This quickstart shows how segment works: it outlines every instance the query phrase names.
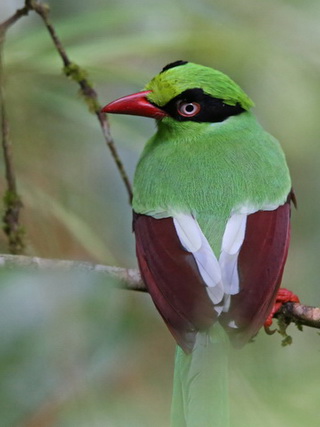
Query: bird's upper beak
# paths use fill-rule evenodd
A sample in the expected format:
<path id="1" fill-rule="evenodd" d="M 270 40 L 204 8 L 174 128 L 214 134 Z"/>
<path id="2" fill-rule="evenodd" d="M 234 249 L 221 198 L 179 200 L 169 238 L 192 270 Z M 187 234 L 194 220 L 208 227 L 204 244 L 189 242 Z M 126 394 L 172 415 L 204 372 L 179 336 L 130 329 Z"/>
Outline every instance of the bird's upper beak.
<path id="1" fill-rule="evenodd" d="M 135 115 L 149 117 L 157 119 L 160 119 L 168 115 L 163 110 L 158 107 L 154 105 L 147 99 L 147 95 L 152 91 L 148 90 L 122 97 L 110 103 L 103 107 L 102 112 L 111 113 L 122 114 Z"/>

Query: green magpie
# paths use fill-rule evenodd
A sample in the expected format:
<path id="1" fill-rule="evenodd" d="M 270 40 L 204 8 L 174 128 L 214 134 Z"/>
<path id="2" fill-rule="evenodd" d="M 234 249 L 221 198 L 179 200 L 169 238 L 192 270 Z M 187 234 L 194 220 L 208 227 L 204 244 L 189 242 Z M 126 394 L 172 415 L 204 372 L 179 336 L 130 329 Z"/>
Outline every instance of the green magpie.
<path id="1" fill-rule="evenodd" d="M 148 83 L 142 92 L 119 98 L 103 108 L 103 112 L 145 116 L 156 119 L 157 131 L 145 146 L 136 170 L 133 189 L 133 225 L 136 241 L 136 250 L 141 276 L 157 308 L 177 343 L 171 423 L 176 427 L 228 426 L 229 421 L 227 391 L 227 355 L 230 341 L 235 347 L 241 347 L 253 337 L 264 324 L 271 325 L 274 304 L 296 299 L 290 291 L 282 290 L 277 299 L 290 239 L 290 203 L 296 203 L 284 154 L 277 140 L 264 130 L 250 110 L 254 103 L 236 83 L 223 73 L 208 67 L 184 61 L 177 61 L 168 65 Z"/>

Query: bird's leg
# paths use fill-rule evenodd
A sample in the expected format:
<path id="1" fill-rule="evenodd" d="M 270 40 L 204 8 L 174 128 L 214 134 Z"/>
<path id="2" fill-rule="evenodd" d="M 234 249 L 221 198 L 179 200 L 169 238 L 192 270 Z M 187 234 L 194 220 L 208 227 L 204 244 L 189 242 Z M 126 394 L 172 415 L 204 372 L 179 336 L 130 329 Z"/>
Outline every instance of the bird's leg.
<path id="1" fill-rule="evenodd" d="M 264 324 L 265 329 L 267 333 L 271 334 L 276 331 L 270 331 L 270 329 L 269 329 L 272 324 L 273 318 L 276 313 L 281 309 L 282 305 L 288 302 L 299 303 L 300 301 L 297 295 L 296 295 L 292 292 L 290 290 L 283 288 L 279 288 L 277 296 L 275 302 L 271 311 Z"/>

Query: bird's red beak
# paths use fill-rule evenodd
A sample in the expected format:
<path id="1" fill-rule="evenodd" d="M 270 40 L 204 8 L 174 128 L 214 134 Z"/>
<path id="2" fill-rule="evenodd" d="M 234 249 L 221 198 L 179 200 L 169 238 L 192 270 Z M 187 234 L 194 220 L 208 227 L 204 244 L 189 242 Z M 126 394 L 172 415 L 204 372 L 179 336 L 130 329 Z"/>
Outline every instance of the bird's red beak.
<path id="1" fill-rule="evenodd" d="M 109 113 L 135 115 L 149 117 L 157 119 L 161 119 L 167 115 L 164 111 L 149 102 L 146 96 L 152 91 L 143 91 L 137 93 L 122 97 L 114 101 L 103 107 L 102 112 Z"/>

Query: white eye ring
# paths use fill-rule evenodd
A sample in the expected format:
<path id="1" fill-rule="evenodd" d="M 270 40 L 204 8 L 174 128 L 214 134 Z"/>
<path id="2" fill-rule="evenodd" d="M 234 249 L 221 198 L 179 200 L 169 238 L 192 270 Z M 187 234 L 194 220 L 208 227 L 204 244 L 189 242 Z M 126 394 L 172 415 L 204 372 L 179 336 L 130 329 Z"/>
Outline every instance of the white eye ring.
<path id="1" fill-rule="evenodd" d="M 180 101 L 182 102 L 178 103 L 178 112 L 181 116 L 186 117 L 192 117 L 196 115 L 200 112 L 201 108 L 200 104 L 195 102 L 188 102 Z"/>

